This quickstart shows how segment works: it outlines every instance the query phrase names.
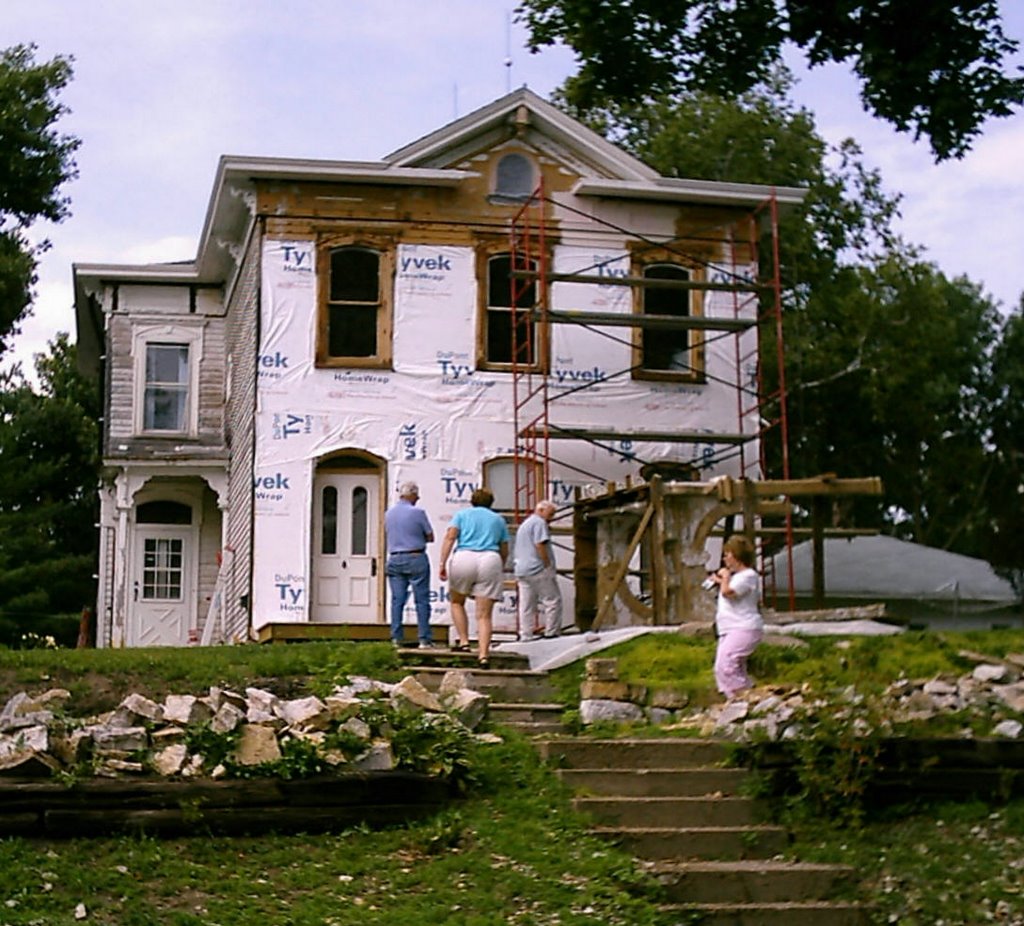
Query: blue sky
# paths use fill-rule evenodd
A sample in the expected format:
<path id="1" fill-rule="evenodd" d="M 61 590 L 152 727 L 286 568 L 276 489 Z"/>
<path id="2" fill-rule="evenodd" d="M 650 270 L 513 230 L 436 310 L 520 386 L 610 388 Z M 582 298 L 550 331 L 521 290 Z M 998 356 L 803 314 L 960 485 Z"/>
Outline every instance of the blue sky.
<path id="1" fill-rule="evenodd" d="M 522 84 L 545 96 L 573 70 L 573 55 L 562 48 L 531 55 L 523 48 L 524 31 L 510 22 L 514 2 L 496 0 L 288 0 L 3 0 L 0 47 L 34 41 L 41 61 L 60 53 L 75 57 L 75 79 L 62 97 L 72 111 L 60 128 L 81 138 L 78 179 L 67 187 L 74 213 L 63 225 L 39 229 L 54 245 L 42 259 L 35 311 L 14 343 L 14 357 L 26 363 L 60 330 L 73 331 L 71 263 L 183 260 L 193 258 L 218 159 L 221 154 L 374 160 Z M 820 132 L 832 142 L 851 134 L 862 144 L 867 164 L 880 168 L 888 191 L 904 193 L 902 232 L 949 276 L 965 273 L 1008 308 L 1016 307 L 1024 287 L 1020 218 L 1024 213 L 1024 116 L 992 121 L 972 152 L 961 161 L 934 166 L 927 147 L 862 114 L 853 80 L 839 67 L 804 75 L 797 91 L 798 101 L 814 111 Z M 1004 0 L 1005 30 L 1013 38 L 1024 39 L 1024 3 Z"/>

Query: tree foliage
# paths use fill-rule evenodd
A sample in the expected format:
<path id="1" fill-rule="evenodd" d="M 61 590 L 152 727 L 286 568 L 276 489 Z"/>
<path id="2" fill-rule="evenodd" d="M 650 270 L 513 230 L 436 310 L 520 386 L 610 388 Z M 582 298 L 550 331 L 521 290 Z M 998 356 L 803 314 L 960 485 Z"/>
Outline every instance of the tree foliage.
<path id="1" fill-rule="evenodd" d="M 34 390 L 17 366 L 0 377 L 0 643 L 16 643 L 22 633 L 52 634 L 68 642 L 68 628 L 76 632 L 80 609 L 95 602 L 96 536 L 98 457 L 98 390 L 78 373 L 75 364 L 75 348 L 63 332 L 50 345 L 50 353 L 36 356 L 36 371 L 41 386 Z"/>
<path id="2" fill-rule="evenodd" d="M 928 138 L 936 160 L 963 156 L 988 116 L 1007 117 L 1024 99 L 1024 79 L 1004 72 L 1004 62 L 1019 46 L 1003 34 L 997 0 L 919 0 L 913 3 L 884 0 L 844 0 L 838 3 L 815 0 L 520 0 L 516 15 L 527 26 L 531 51 L 560 42 L 574 49 L 582 66 L 567 88 L 573 102 L 587 108 L 613 101 L 639 103 L 681 91 L 701 91 L 726 96 L 746 92 L 766 79 L 782 59 L 783 47 L 789 42 L 803 50 L 810 65 L 848 62 L 859 80 L 864 108 L 901 130 Z"/>
<path id="3" fill-rule="evenodd" d="M 1003 321 L 991 300 L 967 278 L 948 279 L 894 232 L 900 197 L 887 193 L 880 175 L 866 166 L 857 144 L 848 139 L 832 151 L 817 133 L 810 113 L 789 102 L 790 77 L 776 71 L 769 82 L 732 99 L 701 92 L 681 94 L 642 105 L 614 105 L 587 111 L 561 103 L 667 176 L 805 187 L 809 190 L 803 206 L 783 215 L 779 229 L 788 407 L 790 476 L 799 477 L 831 472 L 846 476 L 881 476 L 885 497 L 850 501 L 842 517 L 924 543 L 980 557 L 991 552 L 994 524 L 1024 526 L 1004 505 L 1021 484 L 1024 436 L 1024 324 Z M 762 326 L 762 368 L 768 396 L 776 391 L 778 376 L 772 326 Z M 770 474 L 781 475 L 778 428 L 766 438 Z M 1024 563 L 1024 555 L 1004 544 L 1003 562 Z M 777 406 L 766 417 L 777 418 Z"/>
<path id="4" fill-rule="evenodd" d="M 61 222 L 69 213 L 69 201 L 61 192 L 62 186 L 77 175 L 74 155 L 80 141 L 55 130 L 55 124 L 68 110 L 58 100 L 58 94 L 72 80 L 71 60 L 58 56 L 48 62 L 36 64 L 34 45 L 19 45 L 0 51 L 0 356 L 6 350 L 6 338 L 18 331 L 18 324 L 28 312 L 36 279 L 37 255 L 49 245 L 45 240 L 32 244 L 25 232 L 39 220 Z"/>

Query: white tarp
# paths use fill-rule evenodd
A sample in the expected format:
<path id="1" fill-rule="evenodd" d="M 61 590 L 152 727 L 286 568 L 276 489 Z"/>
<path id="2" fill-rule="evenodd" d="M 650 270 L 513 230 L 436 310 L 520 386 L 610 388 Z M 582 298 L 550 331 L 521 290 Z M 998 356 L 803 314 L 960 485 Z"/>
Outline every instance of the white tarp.
<path id="1" fill-rule="evenodd" d="M 364 451 L 388 461 L 387 506 L 398 483 L 410 478 L 420 483 L 421 505 L 431 518 L 438 539 L 431 552 L 436 622 L 448 618 L 447 591 L 435 580 L 440 540 L 452 517 L 480 483 L 482 462 L 514 453 L 513 398 L 510 374 L 476 370 L 477 259 L 472 248 L 400 244 L 395 257 L 392 369 L 316 368 L 317 290 L 314 242 L 301 240 L 265 240 L 263 252 L 256 424 L 253 622 L 257 629 L 268 622 L 309 620 L 313 483 L 318 459 L 340 451 Z M 551 421 L 568 427 L 591 425 L 623 429 L 737 431 L 736 338 L 710 334 L 707 349 L 708 385 L 633 380 L 627 371 L 632 363 L 629 326 L 591 330 L 569 325 L 555 325 L 548 379 Z M 553 442 L 550 494 L 559 504 L 570 501 L 575 488 L 638 476 L 640 462 L 654 458 L 700 461 L 722 449 L 712 444 L 670 445 L 635 442 L 625 438 L 602 446 L 566 441 Z M 627 313 L 633 310 L 630 288 L 558 283 L 552 288 L 552 307 Z M 630 265 L 627 251 L 560 245 L 553 250 L 553 270 L 574 273 L 597 264 L 608 274 L 624 274 Z M 732 295 L 708 294 L 704 314 L 733 314 Z M 515 626 L 511 594 L 496 613 L 497 630 Z M 735 459 L 713 472 L 738 472 Z M 558 565 L 571 567 L 571 555 L 562 552 Z M 747 333 L 741 351 L 757 342 Z M 757 421 L 748 414 L 747 431 L 753 431 Z M 572 614 L 566 581 L 567 615 Z M 569 392 L 584 382 L 589 388 Z"/>

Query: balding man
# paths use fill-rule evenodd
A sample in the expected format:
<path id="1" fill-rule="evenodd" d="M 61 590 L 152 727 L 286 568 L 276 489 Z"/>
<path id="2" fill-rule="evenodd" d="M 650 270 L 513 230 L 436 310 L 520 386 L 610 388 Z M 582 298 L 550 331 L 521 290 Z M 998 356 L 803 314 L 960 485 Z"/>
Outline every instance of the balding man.
<path id="1" fill-rule="evenodd" d="M 526 641 L 536 639 L 540 631 L 546 639 L 560 634 L 562 620 L 562 599 L 559 591 L 549 528 L 549 524 L 557 509 L 553 502 L 545 500 L 538 503 L 533 514 L 526 518 L 516 531 L 514 552 L 519 604 L 519 640 Z"/>
<path id="2" fill-rule="evenodd" d="M 426 513 L 415 507 L 419 496 L 418 485 L 413 482 L 403 482 L 399 488 L 399 500 L 385 513 L 385 526 L 388 556 L 385 570 L 391 593 L 391 640 L 396 645 L 403 645 L 403 613 L 411 584 L 417 616 L 419 647 L 429 647 L 432 643 L 429 621 L 431 612 L 430 597 L 430 567 L 425 545 L 434 541 L 433 530 Z"/>

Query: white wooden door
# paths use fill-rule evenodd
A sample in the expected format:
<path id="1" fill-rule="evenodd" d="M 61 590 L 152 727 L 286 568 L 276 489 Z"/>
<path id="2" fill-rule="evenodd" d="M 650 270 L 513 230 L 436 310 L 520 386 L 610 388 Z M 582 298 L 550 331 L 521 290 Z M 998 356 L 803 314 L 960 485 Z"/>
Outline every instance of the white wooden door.
<path id="1" fill-rule="evenodd" d="M 313 537 L 313 594 L 311 620 L 318 622 L 375 622 L 380 620 L 378 566 L 380 521 L 378 473 L 369 470 L 364 473 L 322 473 L 317 475 L 314 486 Z"/>
<path id="2" fill-rule="evenodd" d="M 133 562 L 132 599 L 126 631 L 126 643 L 130 646 L 185 646 L 188 642 L 188 629 L 193 626 L 194 592 L 194 532 L 189 528 L 146 525 L 137 526 Z"/>

